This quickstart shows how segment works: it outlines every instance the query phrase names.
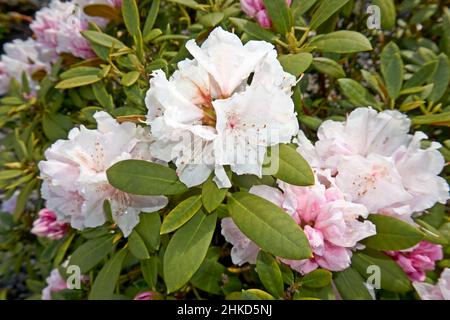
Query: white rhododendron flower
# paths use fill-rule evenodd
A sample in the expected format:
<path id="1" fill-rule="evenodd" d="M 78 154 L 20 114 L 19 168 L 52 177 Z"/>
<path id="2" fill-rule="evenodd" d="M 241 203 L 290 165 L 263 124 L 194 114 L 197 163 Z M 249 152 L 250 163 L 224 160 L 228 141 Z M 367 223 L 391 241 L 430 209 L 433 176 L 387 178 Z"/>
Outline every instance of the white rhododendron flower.
<path id="1" fill-rule="evenodd" d="M 438 281 L 435 285 L 423 282 L 413 282 L 413 286 L 419 295 L 422 300 L 450 300 L 450 268 L 445 268 L 442 272 Z"/>
<path id="2" fill-rule="evenodd" d="M 39 163 L 43 183 L 42 188 L 42 197 L 47 200 L 46 207 L 56 213 L 60 221 L 68 221 L 74 228 L 82 230 L 87 227 L 96 227 L 105 223 L 106 219 L 103 208 L 104 201 L 109 199 L 113 219 L 127 237 L 139 221 L 139 212 L 154 212 L 166 206 L 167 198 L 163 196 L 140 196 L 127 194 L 112 187 L 107 181 L 106 170 L 116 162 L 127 159 L 153 160 L 149 150 L 150 139 L 146 130 L 131 123 L 120 124 L 105 112 L 97 112 L 94 116 L 98 125 L 97 130 L 91 130 L 84 127 L 75 128 L 70 131 L 68 140 L 57 140 L 45 153 L 46 160 Z"/>
<path id="3" fill-rule="evenodd" d="M 166 161 L 174 161 L 181 181 L 188 186 L 200 185 L 214 171 L 215 181 L 220 188 L 232 186 L 223 167 L 229 165 L 232 171 L 238 174 L 253 174 L 261 176 L 265 152 L 267 147 L 289 142 L 298 129 L 298 124 L 294 110 L 294 105 L 290 97 L 292 87 L 295 83 L 295 77 L 283 71 L 274 48 L 271 44 L 263 41 L 250 41 L 244 45 L 236 35 L 225 31 L 219 27 L 215 29 L 200 48 L 192 39 L 185 46 L 195 59 L 181 61 L 178 65 L 178 69 L 168 80 L 162 70 L 154 72 L 146 98 L 146 103 L 148 110 L 148 121 L 156 141 L 152 146 L 152 151 L 157 158 Z"/>
<path id="4" fill-rule="evenodd" d="M 36 41 L 29 37 L 27 40 L 16 39 L 11 42 L 5 44 L 3 48 L 5 53 L 0 56 L 0 95 L 5 94 L 9 89 L 11 78 L 13 78 L 20 83 L 22 82 L 22 75 L 25 74 L 31 90 L 36 91 L 39 87 L 38 81 L 33 80 L 33 74 L 39 71 L 50 72 L 50 65 L 47 58 L 43 53 L 42 48 Z"/>
<path id="5" fill-rule="evenodd" d="M 375 225 L 369 221 L 360 221 L 359 219 L 367 218 L 368 212 L 364 206 L 346 201 L 341 191 L 335 187 L 332 177 L 316 175 L 316 185 L 309 187 L 292 186 L 281 181 L 277 182 L 280 189 L 267 186 L 255 186 L 251 188 L 250 192 L 268 200 L 285 210 L 305 232 L 313 253 L 313 258 L 301 260 L 280 259 L 295 270 L 304 274 L 308 273 L 320 267 L 333 271 L 345 270 L 351 264 L 352 249 L 356 248 L 358 241 L 376 234 Z M 231 256 L 233 263 L 240 265 L 247 262 L 253 264 L 255 263 L 259 248 L 239 230 L 231 218 L 223 218 L 222 223 L 222 233 L 227 241 L 233 245 Z"/>
<path id="6" fill-rule="evenodd" d="M 422 132 L 417 132 L 413 135 L 409 134 L 410 120 L 404 115 L 397 111 L 384 111 L 379 113 L 369 108 L 358 108 L 349 114 L 345 122 L 325 121 L 318 130 L 318 141 L 313 146 L 300 131 L 299 138 L 299 151 L 309 162 L 312 166 L 323 169 L 330 169 L 336 180 L 336 184 L 347 196 L 350 201 L 365 205 L 369 211 L 395 215 L 408 221 L 413 213 L 420 212 L 433 206 L 436 202 L 445 203 L 449 198 L 449 187 L 445 180 L 438 176 L 445 164 L 444 158 L 438 150 L 440 145 L 434 142 L 426 149 L 421 149 L 421 141 L 428 137 Z"/>

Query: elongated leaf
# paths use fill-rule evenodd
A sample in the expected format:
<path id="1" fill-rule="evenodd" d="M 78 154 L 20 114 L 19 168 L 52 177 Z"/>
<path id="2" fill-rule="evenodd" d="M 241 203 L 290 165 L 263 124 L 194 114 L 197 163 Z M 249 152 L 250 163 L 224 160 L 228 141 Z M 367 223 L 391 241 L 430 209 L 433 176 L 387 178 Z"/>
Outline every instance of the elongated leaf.
<path id="1" fill-rule="evenodd" d="M 159 12 L 160 2 L 160 0 L 153 0 L 152 3 L 151 7 L 146 19 L 143 30 L 143 37 L 144 39 L 149 35 L 152 30 Z"/>
<path id="2" fill-rule="evenodd" d="M 202 200 L 200 195 L 196 195 L 189 198 L 183 201 L 176 206 L 164 219 L 161 229 L 160 233 L 163 234 L 169 233 L 177 229 L 183 225 L 193 217 L 200 209 L 202 205 Z"/>
<path id="3" fill-rule="evenodd" d="M 51 114 L 45 114 L 42 120 L 42 125 L 44 133 L 51 141 L 55 141 L 59 139 L 63 139 L 67 138 L 67 134 L 69 130 L 74 126 L 71 120 L 68 116 L 57 113 L 53 113 Z"/>
<path id="4" fill-rule="evenodd" d="M 69 265 L 75 265 L 79 266 L 82 274 L 84 274 L 90 270 L 94 267 L 112 251 L 114 247 L 113 242 L 113 236 L 111 235 L 106 236 L 90 240 L 83 244 L 75 250 L 71 257 Z"/>
<path id="5" fill-rule="evenodd" d="M 100 17 L 105 18 L 109 20 L 117 20 L 120 18 L 117 9 L 109 5 L 105 4 L 89 4 L 85 6 L 84 5 L 83 11 L 88 15 L 94 17 Z"/>
<path id="6" fill-rule="evenodd" d="M 107 262 L 96 277 L 89 295 L 89 300 L 106 300 L 111 299 L 118 279 L 121 271 L 123 262 L 126 258 L 128 251 L 125 249 L 123 249 L 114 255 L 112 259 Z"/>
<path id="7" fill-rule="evenodd" d="M 314 68 L 320 72 L 327 74 L 337 79 L 346 77 L 345 76 L 345 72 L 342 67 L 341 65 L 340 65 L 335 61 L 331 59 L 322 57 L 315 57 L 312 63 Z"/>
<path id="8" fill-rule="evenodd" d="M 232 24 L 242 31 L 243 31 L 253 38 L 263 40 L 270 42 L 271 42 L 278 38 L 275 34 L 265 29 L 264 29 L 257 24 L 253 22 L 251 22 L 245 19 L 236 18 L 234 17 L 230 17 L 229 19 Z"/>
<path id="9" fill-rule="evenodd" d="M 315 36 L 310 42 L 307 46 L 314 48 L 319 51 L 325 52 L 344 53 L 350 53 L 373 50 L 369 40 L 365 36 L 360 33 L 353 31 L 341 30 L 322 35 Z"/>
<path id="10" fill-rule="evenodd" d="M 415 227 L 408 223 L 392 217 L 378 214 L 371 214 L 368 219 L 374 223 L 376 227 L 377 234 L 371 237 L 364 239 L 362 243 L 371 248 L 379 250 L 400 250 L 412 247 L 423 239 L 423 234 Z"/>
<path id="11" fill-rule="evenodd" d="M 267 291 L 277 298 L 282 298 L 284 295 L 284 287 L 282 274 L 280 270 L 279 266 L 275 258 L 271 255 L 267 253 L 260 249 L 257 259 L 256 264 L 256 270 L 260 279 Z"/>
<path id="12" fill-rule="evenodd" d="M 304 233 L 291 217 L 279 207 L 268 201 L 255 195 L 244 192 L 239 192 L 228 195 L 228 211 L 233 220 L 242 232 L 264 250 L 277 256 L 285 258 L 298 260 L 309 258 L 311 254 L 309 243 Z"/>
<path id="13" fill-rule="evenodd" d="M 205 26 L 206 27 L 210 27 L 210 28 L 214 27 L 220 23 L 224 18 L 225 16 L 223 12 L 211 12 L 213 13 L 209 13 L 203 16 L 199 19 L 199 23 Z"/>
<path id="14" fill-rule="evenodd" d="M 135 228 L 136 232 L 140 235 L 146 246 L 149 251 L 158 251 L 160 244 L 160 235 L 161 221 L 160 216 L 158 212 L 146 213 L 145 212 L 140 214 L 140 220 L 139 224 Z"/>
<path id="15" fill-rule="evenodd" d="M 411 78 L 409 78 L 406 82 L 403 87 L 403 90 L 406 89 L 420 86 L 430 79 L 434 74 L 436 72 L 437 66 L 438 65 L 437 61 L 431 61 L 426 63 L 422 66 L 413 74 Z"/>
<path id="16" fill-rule="evenodd" d="M 352 265 L 365 279 L 369 278 L 372 274 L 368 268 L 371 266 L 375 266 L 379 268 L 380 284 L 382 289 L 400 293 L 409 291 L 412 289 L 410 281 L 403 270 L 399 266 L 399 265 L 386 255 L 382 253 L 371 250 L 367 250 L 364 252 L 354 252 L 352 259 Z"/>
<path id="17" fill-rule="evenodd" d="M 302 286 L 305 286 L 309 288 L 320 288 L 328 286 L 331 282 L 332 278 L 332 274 L 330 271 L 323 269 L 317 269 L 307 274 L 302 278 L 301 282 Z"/>
<path id="18" fill-rule="evenodd" d="M 16 205 L 13 212 L 13 219 L 16 224 L 20 219 L 25 209 L 28 202 L 28 200 L 32 192 L 36 186 L 37 185 L 37 181 L 38 180 L 34 179 L 30 181 L 25 185 L 25 186 L 20 192 L 16 202 Z"/>
<path id="19" fill-rule="evenodd" d="M 305 71 L 306 71 L 311 64 L 312 60 L 312 55 L 309 53 L 300 53 L 296 54 L 291 54 L 279 56 L 278 58 L 285 71 L 294 75 L 297 77 L 301 75 Z"/>
<path id="20" fill-rule="evenodd" d="M 403 79 L 403 60 L 402 62 L 400 51 L 398 47 L 394 42 L 390 42 L 383 50 L 380 57 L 381 59 L 381 72 L 385 81 L 386 86 L 389 96 L 394 101 L 398 96 L 402 87 Z"/>
<path id="21" fill-rule="evenodd" d="M 149 258 L 149 259 L 141 261 L 141 269 L 143 277 L 150 289 L 155 290 L 156 290 L 157 281 L 158 275 L 158 265 L 159 261 L 157 256 L 153 256 Z"/>
<path id="22" fill-rule="evenodd" d="M 258 289 L 247 289 L 249 290 L 244 290 L 242 291 L 241 300 L 274 300 L 275 298 L 273 296 L 266 292 L 262 290 Z"/>
<path id="23" fill-rule="evenodd" d="M 60 82 L 55 86 L 55 88 L 60 89 L 65 89 L 78 87 L 88 85 L 97 82 L 101 80 L 101 78 L 96 75 L 88 75 L 84 76 L 80 76 L 67 79 Z"/>
<path id="24" fill-rule="evenodd" d="M 416 125 L 423 125 L 427 124 L 438 125 L 444 125 L 449 126 L 450 124 L 450 112 L 442 112 L 444 113 L 425 115 L 412 117 L 412 123 Z"/>
<path id="25" fill-rule="evenodd" d="M 101 70 L 101 69 L 95 67 L 91 67 L 83 66 L 82 67 L 78 67 L 72 68 L 60 74 L 59 76 L 61 80 L 82 76 L 95 75 L 99 75 Z"/>
<path id="26" fill-rule="evenodd" d="M 450 66 L 448 57 L 442 52 L 438 57 L 438 65 L 436 71 L 433 76 L 432 81 L 434 85 L 433 89 L 431 93 L 428 98 L 429 101 L 435 102 L 439 101 L 444 94 L 448 88 L 450 80 Z"/>
<path id="27" fill-rule="evenodd" d="M 342 78 L 338 80 L 339 86 L 343 94 L 348 97 L 349 100 L 353 105 L 358 107 L 377 106 L 380 104 L 363 86 L 354 80 L 346 78 Z"/>
<path id="28" fill-rule="evenodd" d="M 134 84 L 139 78 L 140 77 L 140 73 L 137 71 L 132 71 L 127 73 L 122 77 L 121 82 L 121 84 L 125 86 L 130 86 Z"/>
<path id="29" fill-rule="evenodd" d="M 171 239 L 165 251 L 163 267 L 164 279 L 169 293 L 174 291 L 180 288 L 189 281 L 201 265 L 205 257 L 213 235 L 216 224 L 217 214 L 212 214 L 207 216 L 202 212 L 198 212 L 190 221 L 178 230 Z"/>
<path id="30" fill-rule="evenodd" d="M 88 30 L 86 31 L 81 31 L 82 35 L 92 42 L 99 45 L 109 48 L 121 49 L 126 47 L 121 41 L 113 37 L 101 32 L 97 31 Z"/>
<path id="31" fill-rule="evenodd" d="M 335 273 L 334 283 L 339 292 L 341 296 L 344 300 L 373 300 L 364 283 L 364 279 L 360 275 L 358 272 L 351 267 L 349 267 L 343 271 Z"/>
<path id="32" fill-rule="evenodd" d="M 293 23 L 293 19 L 290 11 L 285 0 L 263 0 L 264 4 L 272 23 L 275 30 L 279 33 L 284 35 L 291 31 Z"/>
<path id="33" fill-rule="evenodd" d="M 102 107 L 108 110 L 110 110 L 114 109 L 114 101 L 112 97 L 108 92 L 106 88 L 104 82 L 100 81 L 93 84 L 92 87 L 95 97 Z"/>
<path id="34" fill-rule="evenodd" d="M 209 213 L 215 210 L 223 201 L 225 197 L 227 192 L 226 188 L 219 189 L 216 184 L 212 179 L 208 179 L 202 186 L 202 203 L 205 208 Z"/>
<path id="35" fill-rule="evenodd" d="M 130 235 L 128 238 L 128 244 L 130 252 L 138 259 L 141 260 L 149 259 L 150 257 L 147 247 L 145 244 L 144 240 L 142 238 L 136 230 L 134 230 Z"/>
<path id="36" fill-rule="evenodd" d="M 124 21 L 125 25 L 127 29 L 131 35 L 137 37 L 140 32 L 140 18 L 138 8 L 135 0 L 122 0 L 122 14 Z"/>
<path id="37" fill-rule="evenodd" d="M 314 13 L 311 19 L 310 25 L 309 25 L 311 29 L 315 30 L 343 7 L 349 0 L 325 0 L 327 1 L 322 1 L 317 9 Z"/>
<path id="38" fill-rule="evenodd" d="M 0 171 L 0 180 L 6 180 L 14 178 L 19 176 L 22 175 L 23 171 L 21 170 L 3 170 L 5 171 Z"/>
<path id="39" fill-rule="evenodd" d="M 180 182 L 176 173 L 174 170 L 168 167 L 142 160 L 125 160 L 115 164 L 107 170 L 107 175 L 109 183 L 114 187 L 125 192 L 138 195 L 170 195 L 184 192 L 188 189 L 184 184 Z"/>
<path id="40" fill-rule="evenodd" d="M 275 177 L 283 181 L 293 185 L 302 186 L 308 186 L 314 184 L 314 175 L 311 168 L 305 159 L 293 148 L 285 144 L 279 144 L 279 167 L 278 171 L 274 175 Z"/>

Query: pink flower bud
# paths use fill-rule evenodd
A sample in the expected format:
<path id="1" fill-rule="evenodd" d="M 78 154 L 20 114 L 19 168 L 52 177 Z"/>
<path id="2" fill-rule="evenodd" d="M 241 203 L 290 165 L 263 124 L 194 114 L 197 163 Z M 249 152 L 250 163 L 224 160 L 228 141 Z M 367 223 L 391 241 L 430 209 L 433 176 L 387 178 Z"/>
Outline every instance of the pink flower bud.
<path id="1" fill-rule="evenodd" d="M 58 222 L 56 215 L 53 211 L 47 209 L 43 209 L 38 213 L 39 217 L 33 223 L 33 227 L 31 231 L 34 234 L 39 237 L 46 237 L 50 239 L 55 240 L 60 239 L 65 236 L 68 230 L 68 225 L 65 223 Z"/>
<path id="2" fill-rule="evenodd" d="M 133 300 L 156 300 L 156 298 L 159 294 L 157 292 L 145 291 L 147 292 L 143 292 L 136 295 Z"/>
<path id="3" fill-rule="evenodd" d="M 421 241 L 419 244 L 412 248 L 400 251 L 391 251 L 385 252 L 394 259 L 412 281 L 424 281 L 426 277 L 425 272 L 435 268 L 435 262 L 443 258 L 442 246 L 424 241 Z"/>
<path id="4" fill-rule="evenodd" d="M 241 8 L 249 17 L 253 18 L 257 21 L 260 26 L 267 29 L 271 27 L 271 22 L 263 1 L 264 0 L 240 0 Z M 292 1 L 293 0 L 285 0 L 289 7 Z"/>

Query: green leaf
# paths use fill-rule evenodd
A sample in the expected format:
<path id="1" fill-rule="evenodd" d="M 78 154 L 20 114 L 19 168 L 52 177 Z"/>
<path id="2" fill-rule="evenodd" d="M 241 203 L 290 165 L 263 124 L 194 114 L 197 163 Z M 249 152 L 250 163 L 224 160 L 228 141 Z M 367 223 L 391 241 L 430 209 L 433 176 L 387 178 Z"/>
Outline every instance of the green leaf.
<path id="1" fill-rule="evenodd" d="M 253 38 L 271 42 L 275 41 L 278 37 L 273 33 L 265 29 L 264 29 L 257 24 L 253 22 L 251 22 L 245 19 L 236 18 L 234 17 L 230 17 L 229 19 L 231 23 L 237 27 L 239 29 L 247 34 Z"/>
<path id="2" fill-rule="evenodd" d="M 160 4 L 160 0 L 153 0 L 152 3 L 151 7 L 146 19 L 143 30 L 143 37 L 144 39 L 151 33 L 157 17 L 159 12 Z"/>
<path id="3" fill-rule="evenodd" d="M 297 77 L 301 75 L 310 65 L 312 61 L 312 55 L 309 53 L 299 53 L 295 54 L 281 55 L 277 57 L 285 71 Z"/>
<path id="4" fill-rule="evenodd" d="M 67 252 L 72 242 L 75 237 L 76 233 L 72 233 L 64 242 L 59 248 L 53 261 L 53 267 L 56 268 L 61 265 Z"/>
<path id="5" fill-rule="evenodd" d="M 392 41 L 384 47 L 381 53 L 380 59 L 381 61 L 381 72 L 385 81 L 386 86 L 390 99 L 395 100 L 399 95 L 400 91 L 402 87 L 403 79 L 403 74 L 404 70 L 399 47 Z"/>
<path id="6" fill-rule="evenodd" d="M 84 76 L 80 76 L 67 79 L 60 82 L 55 86 L 55 88 L 60 89 L 65 89 L 78 87 L 88 85 L 97 82 L 101 80 L 101 78 L 96 75 L 88 75 Z"/>
<path id="7" fill-rule="evenodd" d="M 263 0 L 264 5 L 271 20 L 273 26 L 275 30 L 279 33 L 284 35 L 290 32 L 293 25 L 293 19 L 289 8 L 285 0 Z"/>
<path id="8" fill-rule="evenodd" d="M 438 65 L 433 77 L 432 78 L 432 82 L 434 85 L 433 89 L 431 93 L 428 97 L 428 101 L 436 102 L 440 100 L 448 88 L 450 80 L 450 69 L 449 60 L 447 56 L 442 52 L 438 57 Z"/>
<path id="9" fill-rule="evenodd" d="M 134 230 L 130 235 L 128 238 L 128 244 L 130 252 L 138 259 L 141 260 L 149 259 L 150 257 L 148 250 L 142 238 L 136 230 Z"/>
<path id="10" fill-rule="evenodd" d="M 82 67 L 78 67 L 72 68 L 60 74 L 59 77 L 62 81 L 67 79 L 81 76 L 98 75 L 100 74 L 101 69 L 95 67 L 91 67 L 83 66 Z"/>
<path id="11" fill-rule="evenodd" d="M 381 288 L 389 291 L 401 293 L 410 291 L 412 289 L 410 281 L 404 271 L 400 268 L 398 264 L 389 257 L 382 253 L 371 250 L 366 250 L 363 252 L 357 252 L 353 253 L 352 261 L 352 265 L 365 279 L 369 278 L 372 274 L 368 268 L 371 266 L 376 266 L 380 268 L 380 282 Z"/>
<path id="12" fill-rule="evenodd" d="M 160 216 L 158 212 L 153 212 L 149 213 L 143 212 L 140 215 L 140 223 L 136 226 L 135 230 L 140 236 L 144 242 L 148 250 L 153 251 L 158 251 L 160 244 L 160 235 L 161 221 Z"/>
<path id="13" fill-rule="evenodd" d="M 187 190 L 187 188 L 184 184 L 180 182 L 176 173 L 174 170 L 168 167 L 154 163 L 142 160 L 127 160 L 116 163 L 107 170 L 107 177 L 110 184 L 114 187 L 125 192 L 138 195 L 171 195 L 181 193 Z"/>
<path id="14" fill-rule="evenodd" d="M 126 249 L 122 249 L 114 255 L 112 259 L 107 262 L 96 277 L 91 290 L 89 294 L 89 300 L 107 300 L 111 299 L 122 268 L 123 261 L 124 261 L 128 253 Z"/>
<path id="15" fill-rule="evenodd" d="M 223 201 L 225 197 L 227 192 L 227 188 L 219 189 L 216 184 L 212 179 L 208 179 L 202 186 L 202 194 L 201 196 L 203 205 L 209 213 L 213 212 Z"/>
<path id="16" fill-rule="evenodd" d="M 133 85 L 139 78 L 140 77 L 140 73 L 137 71 L 132 71 L 127 73 L 122 77 L 121 82 L 121 84 L 128 87 L 129 86 Z"/>
<path id="17" fill-rule="evenodd" d="M 373 49 L 369 41 L 365 36 L 360 33 L 353 31 L 342 30 L 316 36 L 309 42 L 308 46 L 322 52 L 347 53 L 351 53 L 365 51 L 369 51 Z"/>
<path id="18" fill-rule="evenodd" d="M 42 125 L 44 133 L 51 141 L 55 141 L 59 139 L 63 139 L 67 138 L 67 134 L 70 129 L 72 129 L 73 125 L 72 121 L 71 121 L 70 117 L 60 114 L 55 113 L 51 114 L 45 114 L 42 119 Z"/>
<path id="19" fill-rule="evenodd" d="M 151 290 L 156 290 L 157 281 L 158 277 L 158 265 L 159 261 L 157 256 L 153 256 L 149 258 L 149 259 L 141 261 L 141 269 L 144 279 Z"/>
<path id="20" fill-rule="evenodd" d="M 198 212 L 191 220 L 175 232 L 166 249 L 164 256 L 163 271 L 168 293 L 173 292 L 180 288 L 189 281 L 201 265 L 207 253 L 207 251 L 212 239 L 216 224 L 217 214 L 212 214 L 207 216 L 202 212 Z"/>
<path id="21" fill-rule="evenodd" d="M 212 12 L 202 16 L 199 20 L 199 23 L 206 27 L 210 27 L 210 28 L 214 27 L 220 23 L 224 18 L 225 16 L 223 12 Z"/>
<path id="22" fill-rule="evenodd" d="M 196 10 L 203 10 L 205 9 L 205 5 L 202 5 L 197 2 L 194 0 L 169 0 L 167 1 L 171 2 L 189 7 Z"/>
<path id="23" fill-rule="evenodd" d="M 242 295 L 240 300 L 274 300 L 275 298 L 273 296 L 266 292 L 262 290 L 258 289 L 250 289 L 246 290 L 242 290 Z"/>
<path id="24" fill-rule="evenodd" d="M 436 71 L 438 65 L 437 61 L 430 61 L 421 66 L 406 82 L 403 87 L 403 91 L 405 89 L 421 86 L 426 82 L 433 76 Z"/>
<path id="25" fill-rule="evenodd" d="M 321 288 L 314 288 L 302 287 L 299 291 L 295 292 L 293 299 L 296 300 L 312 299 L 329 300 L 336 300 L 336 293 L 331 284 Z"/>
<path id="26" fill-rule="evenodd" d="M 344 300 L 373 300 L 364 283 L 364 279 L 360 275 L 360 274 L 351 267 L 349 267 L 343 271 L 335 273 L 334 283 L 339 292 L 341 296 Z"/>
<path id="27" fill-rule="evenodd" d="M 312 30 L 316 30 L 320 26 L 326 21 L 343 7 L 349 0 L 328 0 L 326 1 L 322 1 L 317 9 L 314 13 L 311 19 L 309 26 Z"/>
<path id="28" fill-rule="evenodd" d="M 137 37 L 140 35 L 140 20 L 139 11 L 135 0 L 122 0 L 122 14 L 125 25 L 127 29 L 132 36 Z"/>
<path id="29" fill-rule="evenodd" d="M 379 106 L 380 104 L 363 86 L 356 81 L 352 79 L 346 78 L 338 79 L 338 83 L 341 90 L 344 95 L 348 97 L 349 101 L 355 106 L 363 106 L 367 107 L 368 106 Z"/>
<path id="30" fill-rule="evenodd" d="M 372 214 L 367 218 L 376 225 L 377 234 L 363 240 L 362 243 L 368 247 L 378 250 L 400 250 L 412 247 L 423 239 L 423 234 L 415 227 L 408 223 L 392 217 L 379 214 Z"/>
<path id="31" fill-rule="evenodd" d="M 32 192 L 36 186 L 37 184 L 37 180 L 33 179 L 26 184 L 24 188 L 20 191 L 13 214 L 13 219 L 16 224 L 20 219 L 25 209 L 28 202 L 28 200 Z"/>
<path id="32" fill-rule="evenodd" d="M 267 291 L 277 298 L 282 298 L 284 295 L 284 287 L 282 274 L 280 268 L 276 259 L 270 254 L 260 250 L 257 257 L 256 266 L 256 270 L 260 279 Z"/>
<path id="33" fill-rule="evenodd" d="M 219 295 L 222 294 L 221 286 L 223 281 L 223 275 L 225 274 L 226 268 L 214 259 L 210 258 L 207 256 L 200 267 L 197 271 L 193 276 L 190 281 L 194 286 L 206 292 Z"/>
<path id="34" fill-rule="evenodd" d="M 112 235 L 102 237 L 93 239 L 86 242 L 77 248 L 73 253 L 70 259 L 69 265 L 75 265 L 79 266 L 82 274 L 85 274 L 94 267 L 110 253 L 111 253 L 114 247 Z"/>
<path id="35" fill-rule="evenodd" d="M 0 171 L 0 180 L 6 180 L 18 177 L 18 176 L 22 175 L 23 171 L 21 170 L 3 170 L 5 171 Z"/>
<path id="36" fill-rule="evenodd" d="M 252 194 L 244 192 L 239 192 L 228 195 L 228 210 L 231 217 L 242 232 L 262 249 L 279 257 L 298 260 L 309 258 L 312 255 L 308 240 L 303 232 L 291 217 L 283 210 L 269 201 Z"/>
<path id="37" fill-rule="evenodd" d="M 94 84 L 93 83 L 92 87 L 95 97 L 102 107 L 108 110 L 110 110 L 114 109 L 114 101 L 112 97 L 108 92 L 103 82 L 98 82 Z"/>
<path id="38" fill-rule="evenodd" d="M 301 285 L 310 288 L 320 288 L 328 286 L 331 282 L 332 278 L 332 274 L 330 271 L 323 269 L 317 269 L 307 274 L 303 277 L 301 281 Z"/>
<path id="39" fill-rule="evenodd" d="M 340 65 L 335 61 L 331 59 L 323 57 L 315 57 L 312 62 L 314 68 L 320 72 L 324 73 L 337 79 L 342 78 L 344 78 L 346 75 L 341 65 Z"/>
<path id="40" fill-rule="evenodd" d="M 279 167 L 277 172 L 273 176 L 283 181 L 293 185 L 302 186 L 308 186 L 313 185 L 315 180 L 314 175 L 311 168 L 305 159 L 293 148 L 285 144 L 279 144 Z"/>
<path id="41" fill-rule="evenodd" d="M 450 123 L 450 112 L 442 112 L 444 113 L 432 114 L 428 115 L 416 116 L 412 117 L 412 124 L 415 125 L 424 125 L 428 124 L 437 125 L 441 124 L 445 125 L 449 125 Z"/>
<path id="42" fill-rule="evenodd" d="M 393 0 L 373 0 L 372 3 L 373 5 L 377 5 L 380 9 L 381 26 L 383 30 L 390 30 L 394 28 L 395 27 L 396 19 L 396 11 L 395 4 Z"/>
<path id="43" fill-rule="evenodd" d="M 99 31 L 87 30 L 88 31 L 83 31 L 81 32 L 83 36 L 92 42 L 107 48 L 111 48 L 120 49 L 127 48 L 121 41 L 113 37 Z"/>
<path id="44" fill-rule="evenodd" d="M 201 209 L 202 203 L 201 195 L 197 195 L 190 197 L 178 204 L 164 219 L 161 229 L 160 233 L 163 234 L 169 233 L 177 229 L 182 226 L 187 222 Z"/>

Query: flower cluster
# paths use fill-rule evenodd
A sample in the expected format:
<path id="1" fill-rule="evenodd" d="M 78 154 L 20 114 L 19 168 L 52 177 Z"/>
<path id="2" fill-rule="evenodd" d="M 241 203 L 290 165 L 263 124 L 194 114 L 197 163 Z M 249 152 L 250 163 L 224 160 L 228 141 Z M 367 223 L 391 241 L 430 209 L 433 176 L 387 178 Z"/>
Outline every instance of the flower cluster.
<path id="1" fill-rule="evenodd" d="M 242 10 L 250 17 L 255 19 L 261 27 L 266 28 L 270 28 L 272 24 L 269 16 L 264 4 L 263 0 L 240 0 Z M 293 0 L 286 0 L 287 5 L 290 6 Z"/>
<path id="2" fill-rule="evenodd" d="M 203 183 L 214 170 L 214 180 L 220 188 L 230 187 L 231 183 L 223 166 L 230 166 L 231 170 L 238 174 L 253 174 L 261 177 L 266 148 L 281 143 L 288 143 L 298 130 L 298 124 L 294 110 L 294 105 L 290 97 L 292 87 L 295 83 L 295 77 L 285 72 L 276 58 L 277 54 L 273 46 L 265 41 L 250 41 L 244 45 L 236 35 L 225 31 L 219 27 L 212 32 L 200 48 L 193 39 L 187 42 L 186 48 L 194 58 L 181 61 L 178 65 L 178 69 L 168 80 L 162 70 L 154 71 L 146 98 L 146 103 L 148 110 L 148 121 L 155 139 L 152 149 L 154 156 L 164 161 L 174 161 L 181 181 L 190 187 Z"/>
<path id="3" fill-rule="evenodd" d="M 70 223 L 72 227 L 81 230 L 87 227 L 96 227 L 106 223 L 106 216 L 104 212 L 104 201 L 109 200 L 113 219 L 127 237 L 139 221 L 139 215 L 140 211 L 151 212 L 156 211 L 164 207 L 167 203 L 167 198 L 163 196 L 140 196 L 127 194 L 112 187 L 108 182 L 105 171 L 116 162 L 127 159 L 138 159 L 152 161 L 153 159 L 149 149 L 150 136 L 146 130 L 131 123 L 120 124 L 105 112 L 99 112 L 94 115 L 98 125 L 96 130 L 90 130 L 83 126 L 70 130 L 68 140 L 59 140 L 48 149 L 45 153 L 46 160 L 38 163 L 43 181 L 42 190 L 42 196 L 46 200 L 46 207 L 56 213 L 59 221 Z"/>

